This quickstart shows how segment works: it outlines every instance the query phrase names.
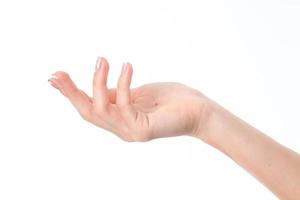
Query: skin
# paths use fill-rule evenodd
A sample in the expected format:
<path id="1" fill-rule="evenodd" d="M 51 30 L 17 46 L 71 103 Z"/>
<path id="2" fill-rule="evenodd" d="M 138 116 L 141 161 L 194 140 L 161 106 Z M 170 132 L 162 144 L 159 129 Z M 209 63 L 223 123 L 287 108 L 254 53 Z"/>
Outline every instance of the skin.
<path id="1" fill-rule="evenodd" d="M 157 138 L 185 135 L 200 139 L 219 150 L 228 156 L 254 176 L 281 199 L 293 200 L 300 199 L 300 155 L 297 153 L 283 146 L 253 127 L 237 117 L 195 89 L 179 83 L 169 82 L 154 83 L 148 84 L 135 88 L 130 88 L 133 70 L 131 63 L 124 63 L 118 81 L 117 88 L 107 88 L 107 81 L 109 65 L 106 59 L 99 57 L 96 64 L 93 83 L 93 97 L 90 97 L 81 90 L 77 88 L 67 73 L 60 71 L 56 72 L 48 81 L 54 87 L 67 97 L 82 117 L 85 120 L 101 128 L 108 130 L 127 142 L 148 141 Z"/>

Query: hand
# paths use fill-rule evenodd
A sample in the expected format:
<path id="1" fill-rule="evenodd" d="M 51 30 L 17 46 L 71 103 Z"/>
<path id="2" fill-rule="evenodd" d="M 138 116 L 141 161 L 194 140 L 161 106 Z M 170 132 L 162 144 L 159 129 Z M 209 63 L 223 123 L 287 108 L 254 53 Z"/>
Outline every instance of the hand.
<path id="1" fill-rule="evenodd" d="M 106 85 L 109 66 L 105 58 L 97 59 L 96 70 L 94 75 L 93 88 L 93 96 L 92 98 L 76 87 L 67 73 L 59 71 L 48 81 L 71 101 L 82 117 L 86 120 L 100 127 L 108 130 L 114 133 L 124 140 L 129 141 L 147 141 L 151 139 L 163 137 L 175 136 L 184 134 L 194 136 L 215 147 L 227 155 L 244 168 L 254 175 L 264 184 L 269 188 L 279 197 L 283 199 L 300 199 L 299 186 L 300 175 L 299 171 L 300 161 L 299 155 L 276 142 L 209 99 L 196 90 L 179 83 L 153 83 L 130 89 L 130 85 L 133 71 L 130 63 L 124 64 L 118 82 L 117 88 L 108 89 Z M 281 173 L 284 168 L 286 173 Z"/>
<path id="2" fill-rule="evenodd" d="M 130 85 L 133 71 L 131 64 L 127 63 L 123 65 L 122 71 L 118 81 L 117 88 L 108 89 L 106 85 L 109 68 L 109 64 L 105 58 L 98 58 L 94 75 L 93 86 L 93 97 L 91 98 L 81 90 L 77 88 L 67 73 L 60 71 L 56 72 L 49 81 L 51 85 L 58 89 L 62 94 L 68 98 L 84 119 L 98 126 L 114 133 L 125 141 L 147 141 L 155 138 L 175 136 L 186 134 L 187 135 L 204 134 L 204 128 L 209 116 L 209 100 L 197 90 L 188 87 L 182 84 L 170 82 L 157 83 L 147 84 L 136 88 L 130 89 Z"/>

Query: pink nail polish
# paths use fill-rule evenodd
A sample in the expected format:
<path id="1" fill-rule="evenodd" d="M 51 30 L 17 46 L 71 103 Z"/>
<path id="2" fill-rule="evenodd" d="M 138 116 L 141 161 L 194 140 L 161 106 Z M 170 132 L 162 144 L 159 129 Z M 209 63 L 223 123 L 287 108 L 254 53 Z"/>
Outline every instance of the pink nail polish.
<path id="1" fill-rule="evenodd" d="M 95 68 L 95 72 L 101 68 L 101 65 L 102 57 L 98 57 L 97 60 Z"/>

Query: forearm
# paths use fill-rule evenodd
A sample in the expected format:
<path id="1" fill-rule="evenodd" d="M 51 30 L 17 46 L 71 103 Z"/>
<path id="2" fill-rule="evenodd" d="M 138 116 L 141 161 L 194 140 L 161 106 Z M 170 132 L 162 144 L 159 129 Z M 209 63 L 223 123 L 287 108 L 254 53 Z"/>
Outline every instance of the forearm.
<path id="1" fill-rule="evenodd" d="M 251 126 L 224 109 L 218 106 L 215 107 L 210 115 L 213 126 L 208 132 L 209 137 L 204 141 L 220 150 L 253 175 L 281 199 L 300 199 L 300 155 L 281 145 Z"/>

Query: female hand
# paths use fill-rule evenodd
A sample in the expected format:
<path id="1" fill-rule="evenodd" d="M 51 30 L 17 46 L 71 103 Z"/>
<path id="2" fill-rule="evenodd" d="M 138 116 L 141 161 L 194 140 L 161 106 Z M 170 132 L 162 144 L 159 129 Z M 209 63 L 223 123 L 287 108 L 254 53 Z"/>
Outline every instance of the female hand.
<path id="1" fill-rule="evenodd" d="M 109 68 L 109 64 L 105 58 L 98 58 L 94 75 L 93 86 L 93 97 L 90 97 L 81 90 L 77 88 L 66 72 L 57 71 L 49 81 L 51 85 L 60 90 L 62 94 L 68 98 L 84 119 L 98 126 L 114 133 L 125 141 L 146 141 L 156 138 L 174 136 L 186 134 L 189 135 L 202 135 L 209 115 L 209 100 L 198 91 L 179 83 L 167 82 L 147 84 L 136 88 L 130 89 L 130 85 L 133 71 L 131 64 L 127 63 L 123 64 L 122 71 L 118 81 L 117 88 L 108 89 L 106 84 Z"/>
<path id="2" fill-rule="evenodd" d="M 300 199 L 300 155 L 281 145 L 209 99 L 196 90 L 178 83 L 153 83 L 130 89 L 130 84 L 132 76 L 132 66 L 128 63 L 123 65 L 117 88 L 108 89 L 106 85 L 109 66 L 105 58 L 99 58 L 96 65 L 93 84 L 93 97 L 91 98 L 82 91 L 77 88 L 66 72 L 56 72 L 49 82 L 69 99 L 84 119 L 100 127 L 108 130 L 114 133 L 126 141 L 146 141 L 156 138 L 174 136 L 186 134 L 199 138 L 223 152 L 248 171 L 255 176 L 281 199 Z"/>

